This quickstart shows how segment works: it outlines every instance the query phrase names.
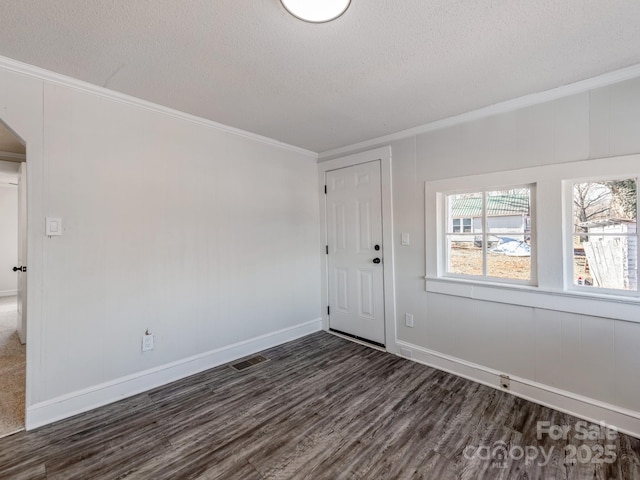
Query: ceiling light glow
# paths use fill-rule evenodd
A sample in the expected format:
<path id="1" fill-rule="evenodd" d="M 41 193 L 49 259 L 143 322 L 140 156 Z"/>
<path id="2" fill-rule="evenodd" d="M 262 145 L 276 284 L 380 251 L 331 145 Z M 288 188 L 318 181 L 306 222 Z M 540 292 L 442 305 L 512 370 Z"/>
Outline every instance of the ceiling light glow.
<path id="1" fill-rule="evenodd" d="M 339 17 L 346 11 L 350 4 L 351 0 L 281 0 L 282 4 L 287 11 L 294 16 L 300 19 L 308 22 L 317 23 L 329 22 Z"/>

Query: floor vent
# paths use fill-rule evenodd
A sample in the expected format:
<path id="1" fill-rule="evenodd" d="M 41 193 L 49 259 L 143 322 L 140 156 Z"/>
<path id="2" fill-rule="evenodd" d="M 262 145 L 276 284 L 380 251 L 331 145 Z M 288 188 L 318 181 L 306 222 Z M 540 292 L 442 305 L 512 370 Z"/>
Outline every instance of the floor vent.
<path id="1" fill-rule="evenodd" d="M 231 367 L 238 371 L 242 371 L 247 369 L 253 366 L 264 362 L 268 360 L 268 359 L 260 355 L 258 355 L 247 359 L 230 365 Z"/>

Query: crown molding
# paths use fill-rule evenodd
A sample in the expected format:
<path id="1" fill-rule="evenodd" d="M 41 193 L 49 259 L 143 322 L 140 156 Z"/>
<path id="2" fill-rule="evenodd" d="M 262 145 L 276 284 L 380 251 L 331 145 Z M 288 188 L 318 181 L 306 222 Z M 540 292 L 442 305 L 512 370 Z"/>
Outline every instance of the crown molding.
<path id="1" fill-rule="evenodd" d="M 226 125 L 115 91 L 12 59 L 0 56 L 0 68 L 37 78 L 48 82 L 76 89 L 104 97 L 112 100 L 153 111 L 265 144 L 300 154 L 315 160 L 323 160 L 361 150 L 368 149 L 418 135 L 498 114 L 508 112 L 603 87 L 634 78 L 640 77 L 640 63 L 612 72 L 545 91 L 527 95 L 488 106 L 475 110 L 361 142 L 318 153 L 250 132 Z"/>
<path id="2" fill-rule="evenodd" d="M 640 77 L 640 63 L 622 69 L 541 92 L 527 95 L 484 107 L 468 112 L 439 120 L 391 134 L 319 153 L 317 157 L 320 161 L 347 154 L 359 150 L 367 149 L 390 143 L 395 141 L 479 119 L 502 113 L 504 113 L 585 92 L 635 78 Z"/>
<path id="3" fill-rule="evenodd" d="M 267 137 L 226 125 L 151 102 L 133 96 L 118 92 L 54 72 L 6 57 L 0 56 L 0 68 L 39 79 L 47 82 L 72 88 L 103 97 L 112 100 L 142 108 L 200 125 L 245 138 L 285 150 L 291 151 L 309 157 L 314 160 L 318 160 L 318 153 L 295 146 Z"/>

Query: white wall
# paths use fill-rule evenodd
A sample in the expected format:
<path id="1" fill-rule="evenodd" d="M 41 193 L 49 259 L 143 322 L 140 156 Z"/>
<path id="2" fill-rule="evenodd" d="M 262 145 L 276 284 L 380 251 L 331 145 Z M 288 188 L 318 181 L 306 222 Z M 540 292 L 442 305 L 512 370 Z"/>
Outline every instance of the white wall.
<path id="1" fill-rule="evenodd" d="M 0 296 L 15 295 L 17 286 L 17 273 L 12 271 L 12 268 L 17 265 L 17 224 L 18 220 L 17 213 L 17 187 L 12 185 L 0 185 Z"/>
<path id="2" fill-rule="evenodd" d="M 593 309 L 599 317 L 509 304 L 514 292 L 507 290 L 494 292 L 499 302 L 462 297 L 475 295 L 471 289 L 456 296 L 425 292 L 425 182 L 442 179 L 636 153 L 640 153 L 640 78 L 595 90 L 409 137 L 392 143 L 396 303 L 396 318 L 403 319 L 406 312 L 414 314 L 415 328 L 409 328 L 398 321 L 397 334 L 399 350 L 417 359 L 498 386 L 497 373 L 504 372 L 521 379 L 512 386 L 516 393 L 597 420 L 604 419 L 640 436 L 640 355 L 640 322 L 616 320 L 618 308 L 622 317 L 640 319 L 640 306 L 605 303 Z M 410 232 L 411 246 L 400 246 L 400 232 Z M 556 249 L 561 261 L 562 243 Z M 427 201 L 427 209 L 436 208 Z"/>
<path id="3" fill-rule="evenodd" d="M 115 99 L 98 89 L 64 86 L 38 70 L 19 73 L 0 67 L 0 110 L 2 119 L 26 140 L 29 183 L 29 289 L 27 425 L 33 427 L 92 407 L 320 328 L 317 169 L 313 158 L 286 146 L 236 133 L 168 111 L 119 97 Z M 64 231 L 62 237 L 44 237 L 44 216 L 62 217 Z M 147 327 L 155 336 L 155 351 L 141 354 L 141 338 Z"/>

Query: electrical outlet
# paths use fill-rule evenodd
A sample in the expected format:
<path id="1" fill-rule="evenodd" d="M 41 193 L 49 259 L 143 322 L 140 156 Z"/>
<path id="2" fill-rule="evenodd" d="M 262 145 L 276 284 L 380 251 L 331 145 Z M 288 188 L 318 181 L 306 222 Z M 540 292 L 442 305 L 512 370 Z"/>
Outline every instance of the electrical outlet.
<path id="1" fill-rule="evenodd" d="M 413 314 L 406 313 L 405 316 L 405 325 L 408 327 L 414 327 L 414 319 Z"/>
<path id="2" fill-rule="evenodd" d="M 142 343 L 142 352 L 150 351 L 153 350 L 154 346 L 154 337 L 152 333 L 151 333 L 147 330 L 143 336 Z"/>
<path id="3" fill-rule="evenodd" d="M 503 374 L 501 375 L 500 376 L 500 386 L 504 389 L 510 389 L 510 377 L 507 375 Z"/>

